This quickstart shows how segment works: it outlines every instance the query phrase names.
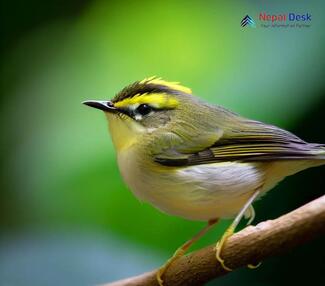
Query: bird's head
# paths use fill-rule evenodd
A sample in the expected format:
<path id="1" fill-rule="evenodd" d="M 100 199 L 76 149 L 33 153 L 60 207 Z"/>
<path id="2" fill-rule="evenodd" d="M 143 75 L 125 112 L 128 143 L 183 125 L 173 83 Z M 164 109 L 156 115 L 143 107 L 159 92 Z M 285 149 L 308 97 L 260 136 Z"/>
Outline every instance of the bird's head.
<path id="1" fill-rule="evenodd" d="M 110 101 L 101 101 L 93 100 L 85 101 L 84 104 L 104 111 L 107 117 L 114 145 L 119 150 L 129 146 L 139 139 L 145 133 L 151 133 L 156 130 L 163 127 L 176 117 L 185 106 L 192 101 L 191 90 L 175 82 L 168 82 L 156 77 L 152 77 L 134 83 L 126 87 L 122 90 Z"/>

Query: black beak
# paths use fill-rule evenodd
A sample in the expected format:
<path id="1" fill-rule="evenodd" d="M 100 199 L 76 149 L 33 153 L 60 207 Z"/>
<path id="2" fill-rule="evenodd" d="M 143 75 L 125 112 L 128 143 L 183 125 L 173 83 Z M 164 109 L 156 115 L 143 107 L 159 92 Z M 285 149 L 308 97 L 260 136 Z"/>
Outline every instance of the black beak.
<path id="1" fill-rule="evenodd" d="M 112 102 L 110 101 L 103 101 L 89 100 L 82 102 L 82 103 L 88 106 L 98 109 L 108 112 L 116 112 L 117 110 L 114 106 Z"/>

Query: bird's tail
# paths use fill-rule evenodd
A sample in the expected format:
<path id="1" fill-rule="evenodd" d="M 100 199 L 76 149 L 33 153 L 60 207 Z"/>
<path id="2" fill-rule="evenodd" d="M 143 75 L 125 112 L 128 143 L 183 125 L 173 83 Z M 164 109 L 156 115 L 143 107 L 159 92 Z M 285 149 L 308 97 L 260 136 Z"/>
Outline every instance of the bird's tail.
<path id="1" fill-rule="evenodd" d="M 312 144 L 311 149 L 312 157 L 311 159 L 315 162 L 315 166 L 320 166 L 325 164 L 325 145 L 323 144 Z"/>
<path id="2" fill-rule="evenodd" d="M 315 158 L 321 159 L 325 159 L 325 145 L 323 144 L 309 144 L 311 145 L 311 149 L 313 153 L 315 156 Z"/>

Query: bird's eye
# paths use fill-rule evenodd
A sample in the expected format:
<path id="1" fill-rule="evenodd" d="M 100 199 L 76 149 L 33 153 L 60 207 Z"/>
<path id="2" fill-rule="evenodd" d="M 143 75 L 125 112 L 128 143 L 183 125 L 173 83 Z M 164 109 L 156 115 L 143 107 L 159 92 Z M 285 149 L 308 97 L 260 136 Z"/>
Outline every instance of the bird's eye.
<path id="1" fill-rule="evenodd" d="M 148 106 L 150 105 L 144 104 L 142 104 L 138 106 L 136 110 L 139 114 L 143 116 L 148 114 L 152 111 L 152 107 Z"/>

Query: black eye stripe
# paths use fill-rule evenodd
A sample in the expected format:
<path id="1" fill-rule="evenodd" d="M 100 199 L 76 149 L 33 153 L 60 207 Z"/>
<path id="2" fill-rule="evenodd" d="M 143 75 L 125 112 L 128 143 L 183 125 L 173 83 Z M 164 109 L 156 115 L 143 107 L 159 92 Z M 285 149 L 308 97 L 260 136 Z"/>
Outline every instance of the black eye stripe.
<path id="1" fill-rule="evenodd" d="M 124 114 L 134 119 L 135 119 L 136 115 L 139 115 L 144 116 L 148 114 L 153 111 L 158 112 L 166 110 L 167 109 L 158 109 L 148 104 L 140 104 L 137 108 L 133 109 L 132 109 L 128 107 L 118 109 L 119 112 Z"/>
<path id="2" fill-rule="evenodd" d="M 143 116 L 149 114 L 153 109 L 150 105 L 146 104 L 141 104 L 135 109 L 135 113 L 138 113 Z"/>

